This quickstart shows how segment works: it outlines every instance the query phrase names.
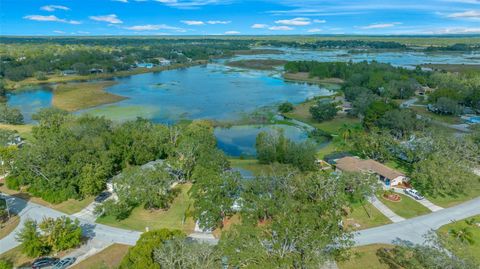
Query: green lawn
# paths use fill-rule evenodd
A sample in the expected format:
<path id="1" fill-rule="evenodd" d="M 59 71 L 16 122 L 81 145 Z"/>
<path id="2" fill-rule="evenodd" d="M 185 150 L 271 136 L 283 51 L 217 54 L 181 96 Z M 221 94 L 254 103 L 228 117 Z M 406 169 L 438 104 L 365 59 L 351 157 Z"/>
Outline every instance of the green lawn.
<path id="1" fill-rule="evenodd" d="M 391 248 L 394 246 L 382 244 L 374 244 L 360 247 L 352 248 L 352 256 L 349 260 L 345 261 L 341 261 L 337 262 L 339 269 L 386 269 L 390 268 L 386 265 L 381 263 L 376 253 L 379 248 Z"/>
<path id="2" fill-rule="evenodd" d="M 470 225 L 469 225 L 463 220 L 451 223 L 443 226 L 436 232 L 446 235 L 450 243 L 457 245 L 457 246 L 461 245 L 465 246 L 461 250 L 457 250 L 457 255 L 461 257 L 470 257 L 475 258 L 476 262 L 480 264 L 480 226 L 477 225 L 480 223 L 480 215 L 472 217 L 477 220 L 477 224 Z M 453 229 L 458 230 L 463 228 L 467 228 L 472 234 L 473 244 L 464 244 L 458 241 L 449 234 L 449 231 Z"/>
<path id="3" fill-rule="evenodd" d="M 228 160 L 230 161 L 232 167 L 244 169 L 252 172 L 254 176 L 258 176 L 272 173 L 274 170 L 275 165 L 265 164 L 261 164 L 255 159 L 241 159 L 233 158 Z"/>
<path id="4" fill-rule="evenodd" d="M 352 204 L 351 207 L 350 214 L 344 218 L 344 224 L 349 227 L 350 227 L 354 230 L 360 230 L 369 228 L 384 225 L 392 222 L 370 203 L 366 202 L 363 207 L 358 203 Z"/>
<path id="5" fill-rule="evenodd" d="M 11 262 L 12 262 L 15 267 L 21 268 L 25 266 L 28 266 L 33 259 L 28 257 L 24 254 L 21 251 L 20 246 L 18 246 L 4 253 L 0 254 L 0 260 L 7 260 Z"/>
<path id="6" fill-rule="evenodd" d="M 395 213 L 400 216 L 406 218 L 410 218 L 426 214 L 431 213 L 431 211 L 413 199 L 406 196 L 406 195 L 396 193 L 401 196 L 402 199 L 398 202 L 394 202 L 386 199 L 382 197 L 382 192 L 378 195 L 378 199 L 388 207 Z"/>
<path id="7" fill-rule="evenodd" d="M 461 118 L 457 116 L 443 115 L 438 114 L 428 111 L 426 107 L 411 106 L 410 109 L 414 110 L 416 113 L 422 116 L 427 117 L 433 120 L 450 124 L 457 124 L 462 123 L 462 122 Z"/>
<path id="8" fill-rule="evenodd" d="M 468 187 L 464 189 L 465 193 L 460 195 L 454 196 L 439 196 L 433 197 L 426 195 L 426 196 L 429 200 L 435 204 L 445 208 L 454 206 L 475 198 L 480 197 L 480 181 L 478 180 L 472 179 L 472 181 L 468 186 Z"/>
<path id="9" fill-rule="evenodd" d="M 152 211 L 143 209 L 143 207 L 139 207 L 135 208 L 127 219 L 119 221 L 110 216 L 97 218 L 97 223 L 99 223 L 115 227 L 140 231 L 145 231 L 147 226 L 151 230 L 164 228 L 173 229 L 180 229 L 188 233 L 193 232 L 195 224 L 193 219 L 189 217 L 186 218 L 190 205 L 191 207 L 192 202 L 188 195 L 188 191 L 192 184 L 184 184 L 177 187 L 181 189 L 181 191 L 175 199 L 169 209 L 165 211 L 163 210 L 158 210 Z"/>
<path id="10" fill-rule="evenodd" d="M 400 162 L 394 160 L 390 160 L 385 163 L 384 164 L 389 167 L 396 170 L 401 172 L 405 174 L 408 174 L 409 167 L 408 167 Z"/>
<path id="11" fill-rule="evenodd" d="M 106 248 L 100 252 L 82 261 L 76 265 L 70 268 L 75 269 L 110 269 L 117 268 L 128 251 L 129 247 L 130 246 L 118 244 L 113 244 Z"/>

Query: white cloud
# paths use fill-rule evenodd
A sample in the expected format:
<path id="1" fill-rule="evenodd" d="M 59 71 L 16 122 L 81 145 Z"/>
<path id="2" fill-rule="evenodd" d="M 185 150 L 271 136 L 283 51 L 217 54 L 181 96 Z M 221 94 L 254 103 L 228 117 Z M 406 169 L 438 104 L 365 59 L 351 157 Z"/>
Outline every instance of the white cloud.
<path id="1" fill-rule="evenodd" d="M 112 1 L 124 3 L 128 3 L 128 0 L 112 0 Z"/>
<path id="2" fill-rule="evenodd" d="M 269 30 L 278 31 L 287 31 L 294 30 L 294 28 L 287 26 L 273 26 L 268 28 Z"/>
<path id="3" fill-rule="evenodd" d="M 307 30 L 307 32 L 311 33 L 315 33 L 320 32 L 323 30 L 318 28 L 315 28 Z"/>
<path id="4" fill-rule="evenodd" d="M 228 4 L 235 0 L 154 0 L 168 6 L 177 8 L 182 9 L 194 9 L 207 5 L 211 5 Z"/>
<path id="5" fill-rule="evenodd" d="M 209 24 L 228 24 L 232 22 L 230 21 L 225 21 L 215 20 L 211 20 L 206 22 Z"/>
<path id="6" fill-rule="evenodd" d="M 69 10 L 71 9 L 65 6 L 57 5 L 45 5 L 47 6 L 43 6 L 39 9 L 46 11 L 48 11 L 52 12 L 56 10 Z"/>
<path id="7" fill-rule="evenodd" d="M 113 24 L 119 24 L 124 23 L 116 16 L 118 15 L 112 14 L 108 14 L 110 15 L 92 16 L 88 17 L 92 20 L 104 22 L 107 22 Z"/>
<path id="8" fill-rule="evenodd" d="M 480 19 L 480 10 L 469 10 L 469 11 L 454 13 L 451 14 L 446 17 L 453 18 L 459 18 Z"/>
<path id="9" fill-rule="evenodd" d="M 240 34 L 240 32 L 238 31 L 226 31 L 225 34 L 228 35 L 233 35 Z"/>
<path id="10" fill-rule="evenodd" d="M 59 22 L 73 24 L 81 24 L 81 22 L 73 20 L 68 20 L 59 18 L 53 15 L 44 16 L 42 15 L 29 15 L 22 17 L 25 19 L 36 21 L 40 21 Z"/>
<path id="11" fill-rule="evenodd" d="M 448 28 L 438 29 L 437 29 L 431 32 L 434 34 L 479 34 L 480 32 L 480 27 L 471 28 L 469 27 L 446 27 Z"/>
<path id="12" fill-rule="evenodd" d="M 296 18 L 288 20 L 279 20 L 275 21 L 275 23 L 280 24 L 294 26 L 303 26 L 311 24 L 310 19 L 306 18 L 305 18 L 300 17 Z"/>
<path id="13" fill-rule="evenodd" d="M 65 34 L 65 32 L 63 31 L 57 30 L 52 31 L 57 34 Z"/>
<path id="14" fill-rule="evenodd" d="M 315 23 L 326 23 L 326 20 L 322 20 L 316 19 L 312 21 Z"/>
<path id="15" fill-rule="evenodd" d="M 170 26 L 163 24 L 156 25 L 148 24 L 146 25 L 139 25 L 127 27 L 124 27 L 123 29 L 135 31 L 153 31 L 162 29 L 163 30 L 169 30 L 184 31 L 184 29 L 176 27 Z"/>
<path id="16" fill-rule="evenodd" d="M 251 27 L 251 28 L 256 29 L 263 29 L 268 27 L 268 25 L 266 24 L 253 24 Z"/>
<path id="17" fill-rule="evenodd" d="M 393 27 L 402 23 L 398 22 L 394 22 L 392 23 L 383 23 L 371 24 L 367 26 L 359 27 L 359 28 L 368 30 L 369 29 L 380 29 Z"/>
<path id="18" fill-rule="evenodd" d="M 203 21 L 189 20 L 182 20 L 181 22 L 188 25 L 204 25 L 205 23 Z"/>
<path id="19" fill-rule="evenodd" d="M 78 34 L 90 34 L 90 32 L 86 31 L 77 31 Z"/>

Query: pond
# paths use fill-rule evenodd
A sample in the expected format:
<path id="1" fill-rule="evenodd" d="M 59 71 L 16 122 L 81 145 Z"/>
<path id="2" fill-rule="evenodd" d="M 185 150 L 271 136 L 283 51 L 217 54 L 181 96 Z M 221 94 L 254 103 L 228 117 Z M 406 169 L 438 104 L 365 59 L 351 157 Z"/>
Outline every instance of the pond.
<path id="1" fill-rule="evenodd" d="M 308 133 L 303 129 L 295 126 L 287 125 L 275 125 L 245 125 L 235 126 L 228 128 L 216 128 L 214 133 L 217 138 L 218 147 L 230 156 L 240 157 L 239 156 L 256 156 L 255 144 L 257 135 L 261 132 L 275 133 L 279 130 L 282 130 L 285 136 L 291 140 L 297 142 L 303 142 L 308 140 Z"/>
<path id="2" fill-rule="evenodd" d="M 32 121 L 31 116 L 39 110 L 43 108 L 50 107 L 52 102 L 53 94 L 50 90 L 45 89 L 41 87 L 20 91 L 14 94 L 8 94 L 8 106 L 20 108 L 24 117 L 25 122 L 28 123 Z"/>

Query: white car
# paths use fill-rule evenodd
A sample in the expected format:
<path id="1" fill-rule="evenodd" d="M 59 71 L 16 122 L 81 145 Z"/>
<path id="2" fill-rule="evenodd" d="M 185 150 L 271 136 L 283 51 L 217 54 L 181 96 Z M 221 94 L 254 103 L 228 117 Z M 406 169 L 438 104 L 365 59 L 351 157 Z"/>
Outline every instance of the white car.
<path id="1" fill-rule="evenodd" d="M 417 200 L 421 200 L 425 198 L 421 195 L 420 194 L 417 190 L 409 188 L 408 188 L 404 190 L 405 194 L 406 194 L 416 199 Z"/>

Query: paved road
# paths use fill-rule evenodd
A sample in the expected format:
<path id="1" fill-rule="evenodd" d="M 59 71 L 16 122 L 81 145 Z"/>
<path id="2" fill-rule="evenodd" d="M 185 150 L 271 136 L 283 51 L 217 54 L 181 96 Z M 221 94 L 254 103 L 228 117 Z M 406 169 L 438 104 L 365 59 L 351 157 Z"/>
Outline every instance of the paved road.
<path id="1" fill-rule="evenodd" d="M 39 221 L 46 217 L 51 217 L 55 218 L 67 215 L 55 210 L 15 197 L 10 196 L 6 196 L 11 210 L 20 216 L 20 223 L 12 233 L 0 240 L 0 254 L 5 252 L 19 245 L 19 242 L 15 239 L 15 235 L 23 226 L 24 222 L 28 219 L 32 219 Z M 83 232 L 86 237 L 93 238 L 98 241 L 109 243 L 119 243 L 129 245 L 134 245 L 139 238 L 141 233 L 140 232 L 121 229 L 94 223 L 88 220 L 80 218 L 77 218 L 81 224 Z"/>
<path id="2" fill-rule="evenodd" d="M 435 230 L 455 220 L 459 220 L 480 214 L 480 197 L 453 207 L 441 210 L 425 215 L 409 219 L 403 221 L 374 228 L 363 230 L 357 233 L 355 237 L 355 242 L 357 246 L 366 245 L 376 243 L 382 243 L 391 244 L 395 239 L 399 238 L 420 244 L 424 242 L 423 236 L 431 230 Z"/>

